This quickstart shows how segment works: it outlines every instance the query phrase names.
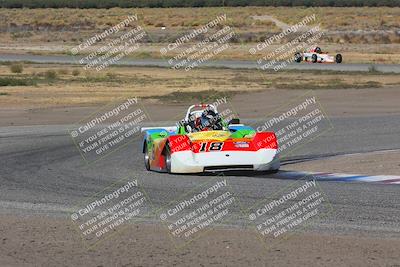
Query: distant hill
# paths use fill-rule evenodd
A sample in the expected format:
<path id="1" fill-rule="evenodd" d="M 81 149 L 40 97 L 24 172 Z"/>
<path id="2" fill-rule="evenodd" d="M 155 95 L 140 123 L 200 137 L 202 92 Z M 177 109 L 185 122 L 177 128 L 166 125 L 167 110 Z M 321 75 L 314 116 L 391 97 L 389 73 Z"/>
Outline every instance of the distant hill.
<path id="1" fill-rule="evenodd" d="M 374 7 L 379 6 L 400 7 L 400 0 L 0 0 L 0 7 L 7 8 L 62 8 L 66 7 L 73 8 L 106 8 L 119 7 L 123 8 L 138 7 L 163 8 L 164 7 L 202 7 L 225 6 L 295 6 L 318 7 L 328 6 L 333 7 L 360 7 L 365 6 Z"/>

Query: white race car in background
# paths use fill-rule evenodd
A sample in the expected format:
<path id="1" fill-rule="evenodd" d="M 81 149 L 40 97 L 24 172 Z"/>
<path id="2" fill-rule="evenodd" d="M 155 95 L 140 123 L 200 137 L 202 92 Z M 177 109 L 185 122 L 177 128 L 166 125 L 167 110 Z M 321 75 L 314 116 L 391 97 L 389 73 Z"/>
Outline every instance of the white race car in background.
<path id="1" fill-rule="evenodd" d="M 316 47 L 309 52 L 301 52 L 303 53 L 297 52 L 295 55 L 295 60 L 298 64 L 302 61 L 316 63 L 342 63 L 342 55 L 340 54 L 336 54 L 336 56 L 332 56 L 327 54 L 326 52 L 322 52 L 321 48 L 320 47 Z"/>

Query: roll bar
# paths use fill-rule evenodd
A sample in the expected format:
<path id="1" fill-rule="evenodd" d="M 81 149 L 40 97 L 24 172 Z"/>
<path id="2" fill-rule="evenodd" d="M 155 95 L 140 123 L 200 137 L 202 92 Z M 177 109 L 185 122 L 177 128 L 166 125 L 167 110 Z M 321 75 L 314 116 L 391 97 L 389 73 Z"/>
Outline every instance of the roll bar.
<path id="1" fill-rule="evenodd" d="M 212 110 L 216 113 L 218 113 L 218 112 L 215 106 L 211 104 L 194 104 L 196 105 L 191 105 L 188 109 L 185 117 L 185 121 L 188 121 L 189 119 L 190 114 L 194 108 L 200 108 L 204 109 L 209 108 L 214 109 Z"/>

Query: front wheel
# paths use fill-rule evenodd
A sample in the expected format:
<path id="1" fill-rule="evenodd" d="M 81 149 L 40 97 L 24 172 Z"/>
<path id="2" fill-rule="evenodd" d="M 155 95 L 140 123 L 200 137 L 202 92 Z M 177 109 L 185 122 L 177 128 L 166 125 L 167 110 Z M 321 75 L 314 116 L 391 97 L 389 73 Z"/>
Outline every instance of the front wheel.
<path id="1" fill-rule="evenodd" d="M 167 172 L 170 173 L 171 173 L 171 151 L 169 145 L 170 144 L 166 144 L 165 149 L 165 155 L 164 153 L 165 159 L 165 167 Z"/>
<path id="2" fill-rule="evenodd" d="M 295 62 L 300 63 L 302 61 L 302 57 L 300 53 L 296 53 L 295 56 Z"/>
<path id="3" fill-rule="evenodd" d="M 144 162 L 146 170 L 150 171 L 148 170 L 150 170 L 150 158 L 147 147 L 147 144 L 145 144 L 144 151 Z"/>
<path id="4" fill-rule="evenodd" d="M 269 172 L 272 173 L 278 173 L 280 168 L 280 162 L 279 155 L 277 155 L 272 162 L 270 168 Z"/>

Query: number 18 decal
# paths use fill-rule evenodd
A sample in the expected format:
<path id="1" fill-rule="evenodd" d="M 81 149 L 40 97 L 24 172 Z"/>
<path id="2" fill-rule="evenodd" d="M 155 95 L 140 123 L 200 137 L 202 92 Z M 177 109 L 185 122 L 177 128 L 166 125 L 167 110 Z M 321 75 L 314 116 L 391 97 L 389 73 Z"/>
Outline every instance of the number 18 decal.
<path id="1" fill-rule="evenodd" d="M 211 142 L 209 148 L 208 146 L 208 151 L 221 151 L 223 147 L 224 142 Z M 206 152 L 207 150 L 207 148 L 208 142 L 202 142 L 200 146 L 199 152 Z"/>

